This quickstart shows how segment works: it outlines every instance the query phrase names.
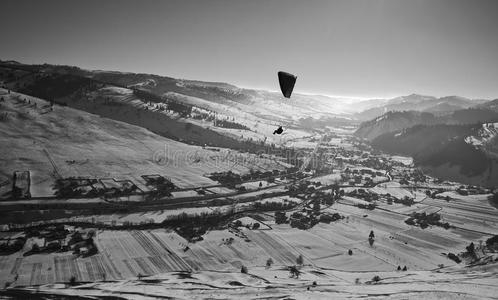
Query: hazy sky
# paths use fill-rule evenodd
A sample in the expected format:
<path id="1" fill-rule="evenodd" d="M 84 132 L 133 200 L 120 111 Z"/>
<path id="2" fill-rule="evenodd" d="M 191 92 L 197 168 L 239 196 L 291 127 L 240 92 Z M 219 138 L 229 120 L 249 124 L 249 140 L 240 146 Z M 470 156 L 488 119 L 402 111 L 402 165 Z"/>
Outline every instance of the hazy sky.
<path id="1" fill-rule="evenodd" d="M 420 93 L 438 96 L 458 95 L 476 98 L 498 98 L 498 0 L 409 0 L 334 1 L 244 0 L 114 1 L 0 0 L 0 59 L 12 59 L 28 63 L 49 63 L 75 65 L 85 68 L 151 73 L 181 78 L 228 82 L 241 86 L 277 90 L 277 70 L 284 70 L 298 75 L 295 92 L 364 97 L 388 97 L 411 93 Z"/>

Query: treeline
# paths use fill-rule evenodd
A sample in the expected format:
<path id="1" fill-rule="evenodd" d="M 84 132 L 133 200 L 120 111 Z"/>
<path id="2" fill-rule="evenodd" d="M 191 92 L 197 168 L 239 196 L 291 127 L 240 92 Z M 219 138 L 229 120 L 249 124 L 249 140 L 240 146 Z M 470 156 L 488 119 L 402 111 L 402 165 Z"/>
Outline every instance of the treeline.
<path id="1" fill-rule="evenodd" d="M 205 99 L 215 102 L 219 102 L 220 98 L 243 103 L 250 100 L 250 96 L 242 92 L 238 88 L 234 87 L 223 87 L 203 85 L 193 85 L 188 85 L 188 88 L 181 92 L 188 95 Z"/>
<path id="2" fill-rule="evenodd" d="M 277 202 L 273 201 L 271 202 L 254 202 L 252 206 L 255 210 L 260 211 L 265 211 L 282 210 L 286 210 L 291 209 L 297 206 L 299 204 L 298 203 L 290 201 L 291 202 Z"/>
<path id="3" fill-rule="evenodd" d="M 328 224 L 335 221 L 340 220 L 345 217 L 337 213 L 329 214 L 321 214 L 319 215 L 307 213 L 297 212 L 292 213 L 288 220 L 284 212 L 276 212 L 275 215 L 276 224 L 289 223 L 291 227 L 296 228 L 303 230 L 309 229 L 313 227 L 319 223 L 326 223 Z"/>
<path id="4" fill-rule="evenodd" d="M 202 212 L 204 213 L 193 215 L 189 215 L 185 213 L 169 218 L 161 223 L 162 226 L 169 228 L 174 228 L 175 231 L 190 242 L 202 240 L 202 236 L 209 230 L 217 229 L 221 228 L 224 224 L 228 223 L 232 216 L 232 213 L 224 214 L 217 212 L 208 213 Z"/>
<path id="5" fill-rule="evenodd" d="M 242 124 L 226 120 L 216 120 L 215 122 L 215 126 L 225 128 L 235 129 L 250 130 L 250 128 Z"/>
<path id="6" fill-rule="evenodd" d="M 415 212 L 405 221 L 406 224 L 414 226 L 418 226 L 423 229 L 427 228 L 429 225 L 433 225 L 442 227 L 446 229 L 448 229 L 452 226 L 447 222 L 445 223 L 441 221 L 441 217 L 440 215 L 436 213 L 426 214 L 426 212 L 419 213 Z"/>
<path id="7" fill-rule="evenodd" d="M 251 169 L 249 173 L 243 174 L 238 174 L 231 171 L 223 172 L 217 172 L 211 173 L 208 177 L 213 180 L 217 181 L 221 184 L 229 186 L 234 186 L 243 182 L 251 180 L 268 179 L 269 182 L 272 182 L 274 176 L 283 175 L 288 173 L 288 172 L 275 169 L 272 171 L 268 171 L 262 172 L 258 170 L 253 170 Z"/>
<path id="8" fill-rule="evenodd" d="M 175 112 L 179 114 L 183 117 L 187 117 L 191 115 L 192 111 L 192 106 L 185 104 L 169 99 L 164 99 L 160 96 L 151 92 L 139 89 L 133 89 L 133 94 L 138 98 L 146 103 L 154 102 L 152 103 L 166 103 L 167 109 Z"/>
<path id="9" fill-rule="evenodd" d="M 55 99 L 70 95 L 82 88 L 91 89 L 89 90 L 97 89 L 101 84 L 98 83 L 89 78 L 65 74 L 44 74 L 39 76 L 30 82 L 28 82 L 23 86 L 17 89 L 18 92 L 34 96 L 39 98 L 46 99 L 54 103 Z"/>

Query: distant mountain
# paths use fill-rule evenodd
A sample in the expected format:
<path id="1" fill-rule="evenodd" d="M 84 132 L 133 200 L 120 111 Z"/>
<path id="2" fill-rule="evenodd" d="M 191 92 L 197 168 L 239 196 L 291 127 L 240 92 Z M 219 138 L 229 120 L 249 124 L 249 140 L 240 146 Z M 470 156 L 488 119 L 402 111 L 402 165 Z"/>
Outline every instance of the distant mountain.
<path id="1" fill-rule="evenodd" d="M 356 136 L 371 140 L 386 133 L 395 132 L 418 125 L 453 124 L 480 124 L 498 121 L 498 111 L 482 108 L 471 108 L 458 110 L 444 115 L 439 115 L 427 112 L 411 111 L 391 111 L 384 114 L 369 121 L 361 123 L 355 134 Z"/>
<path id="2" fill-rule="evenodd" d="M 353 105 L 349 108 L 351 113 L 356 114 L 360 112 L 383 106 L 390 100 L 388 99 L 369 99 L 367 100 L 360 100 L 354 101 Z"/>
<path id="3" fill-rule="evenodd" d="M 438 98 L 432 96 L 428 96 L 415 94 L 410 94 L 412 95 L 398 97 L 388 100 L 387 103 L 381 106 L 368 109 L 356 114 L 355 117 L 360 120 L 369 120 L 380 116 L 389 111 L 409 111 L 409 110 L 434 113 L 439 115 L 452 112 L 458 110 L 469 108 L 486 102 L 486 100 L 473 100 L 458 96 L 449 96 Z"/>
<path id="4" fill-rule="evenodd" d="M 387 133 L 377 137 L 372 142 L 373 147 L 387 152 L 411 156 L 414 158 L 415 164 L 421 167 L 427 172 L 438 177 L 476 185 L 493 186 L 498 182 L 498 160 L 496 155 L 487 148 L 491 144 L 496 145 L 496 129 L 488 130 L 483 130 L 482 125 L 455 125 L 439 124 L 431 126 L 419 125 L 396 132 Z M 495 133 L 490 137 L 490 132 Z"/>
<path id="5" fill-rule="evenodd" d="M 430 107 L 423 110 L 424 112 L 428 112 L 432 113 L 436 115 L 444 115 L 448 113 L 449 112 L 455 111 L 461 109 L 461 106 L 453 104 L 451 104 L 446 102 L 442 102 L 444 103 L 439 103 L 435 105 Z"/>
<path id="6" fill-rule="evenodd" d="M 489 109 L 481 108 L 468 108 L 470 109 L 458 110 L 449 115 L 445 118 L 440 119 L 446 119 L 445 123 L 452 124 L 480 124 L 494 122 L 498 122 L 498 111 L 494 111 Z"/>
<path id="7" fill-rule="evenodd" d="M 21 63 L 17 61 L 13 60 L 8 60 L 4 61 L 0 60 L 0 63 L 11 64 L 13 64 L 20 65 Z"/>
<path id="8" fill-rule="evenodd" d="M 496 100 L 489 101 L 481 104 L 477 106 L 477 108 L 488 109 L 492 110 L 496 112 L 498 112 L 498 99 L 494 99 Z"/>
<path id="9" fill-rule="evenodd" d="M 420 124 L 424 124 L 429 125 L 438 123 L 438 121 L 434 115 L 426 112 L 408 111 L 399 112 L 395 111 L 390 111 L 372 120 L 361 123 L 354 135 L 371 140 L 385 133 L 394 132 Z"/>
<path id="10" fill-rule="evenodd" d="M 225 105 L 267 118 L 278 119 L 284 119 L 290 122 L 311 116 L 317 119 L 324 117 L 332 117 L 351 112 L 347 107 L 354 107 L 351 99 L 318 95 L 307 95 L 294 92 L 291 99 L 286 99 L 278 92 L 241 88 L 231 84 L 218 82 L 208 82 L 192 80 L 178 79 L 162 76 L 147 74 L 121 73 L 99 71 L 91 75 L 93 79 L 129 88 L 138 88 L 166 98 L 172 97 L 180 98 L 184 97 L 193 98 Z"/>

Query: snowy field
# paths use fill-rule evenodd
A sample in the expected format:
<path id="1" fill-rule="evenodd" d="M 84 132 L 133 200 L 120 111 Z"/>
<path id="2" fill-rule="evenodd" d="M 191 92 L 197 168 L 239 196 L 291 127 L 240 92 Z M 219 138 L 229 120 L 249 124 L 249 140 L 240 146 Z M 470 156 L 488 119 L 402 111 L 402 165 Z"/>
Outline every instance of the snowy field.
<path id="1" fill-rule="evenodd" d="M 354 206 L 346 198 L 346 203 L 337 203 L 328 208 L 323 208 L 323 212 L 340 213 L 344 219 L 328 224 L 321 223 L 306 231 L 292 228 L 287 224 L 275 224 L 272 219 L 264 218 L 259 229 L 244 228 L 211 231 L 204 235 L 204 239 L 195 243 L 189 243 L 175 232 L 163 229 L 123 231 L 98 231 L 96 237 L 99 254 L 85 258 L 66 253 L 56 253 L 23 257 L 21 253 L 30 248 L 33 241 L 29 239 L 23 251 L 0 257 L 1 284 L 8 282 L 14 286 L 41 285 L 67 281 L 73 275 L 80 281 L 121 280 L 133 280 L 138 274 L 158 276 L 168 272 L 180 271 L 203 272 L 210 271 L 238 273 L 243 264 L 251 271 L 263 269 L 269 257 L 273 260 L 272 268 L 265 270 L 268 279 L 281 275 L 281 268 L 295 264 L 298 256 L 302 255 L 305 267 L 323 272 L 395 272 L 398 266 L 406 266 L 411 274 L 438 274 L 425 272 L 442 267 L 464 271 L 462 267 L 441 253 L 460 253 L 472 241 L 478 244 L 498 232 L 498 216 L 490 206 L 482 202 L 455 200 L 448 202 L 444 200 L 427 199 L 413 209 L 421 210 L 437 206 L 444 221 L 448 221 L 455 228 L 445 229 L 433 226 L 423 229 L 405 224 L 407 214 L 382 209 L 364 210 Z M 136 222 L 152 219 L 159 221 L 176 211 L 164 211 L 156 213 L 130 214 L 121 219 Z M 207 212 L 210 208 L 193 208 L 182 211 L 188 213 Z M 372 229 L 375 233 L 375 241 L 373 245 L 368 244 L 368 234 Z M 244 223 L 255 223 L 254 218 L 241 218 Z M 278 197 L 274 199 L 291 201 L 292 198 Z M 365 274 L 353 273 L 359 278 Z M 352 249 L 352 255 L 347 254 Z"/>
<path id="2" fill-rule="evenodd" d="M 465 272 L 460 272 L 453 270 L 444 270 L 437 272 L 424 271 L 355 273 L 327 270 L 319 270 L 309 267 L 304 268 L 299 279 L 289 278 L 288 271 L 277 268 L 255 268 L 250 270 L 248 274 L 217 272 L 203 272 L 192 274 L 176 273 L 154 276 L 144 280 L 92 283 L 73 288 L 57 285 L 41 286 L 40 291 L 75 296 L 76 295 L 99 297 L 109 296 L 127 299 L 155 299 L 159 298 L 192 299 L 346 299 L 496 299 L 496 281 L 493 277 L 498 269 L 496 264 L 488 268 L 474 267 Z M 381 278 L 380 282 L 372 284 L 371 279 L 377 275 Z M 483 274 L 476 277 L 476 273 Z"/>
<path id="3" fill-rule="evenodd" d="M 0 122 L 0 135 L 4 141 L 0 146 L 0 182 L 8 186 L 14 170 L 29 170 L 31 174 L 31 193 L 33 197 L 54 195 L 53 185 L 56 178 L 75 176 L 94 178 L 113 178 L 117 180 L 130 180 L 142 189 L 147 190 L 142 175 L 159 174 L 168 177 L 177 187 L 186 188 L 218 184 L 204 176 L 208 173 L 231 170 L 237 173 L 246 173 L 251 169 L 264 170 L 283 169 L 282 163 L 270 159 L 226 149 L 215 151 L 185 144 L 162 137 L 140 127 L 104 118 L 67 107 L 55 106 L 51 112 L 47 102 L 33 97 L 13 93 L 7 95 L 0 89 L 6 101 L 1 103 L 3 111 L 8 113 L 8 120 Z"/>

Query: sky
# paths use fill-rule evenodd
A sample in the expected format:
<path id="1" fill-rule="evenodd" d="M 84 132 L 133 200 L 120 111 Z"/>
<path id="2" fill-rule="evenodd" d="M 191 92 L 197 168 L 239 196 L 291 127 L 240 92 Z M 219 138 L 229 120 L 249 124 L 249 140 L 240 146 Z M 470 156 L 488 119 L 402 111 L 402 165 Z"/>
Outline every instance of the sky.
<path id="1" fill-rule="evenodd" d="M 0 4 L 0 60 L 11 59 L 26 63 L 45 63 L 75 65 L 83 68 L 148 73 L 187 79 L 227 82 L 243 87 L 278 90 L 277 71 L 282 70 L 298 75 L 295 92 L 348 97 L 383 98 L 416 93 L 436 96 L 457 95 L 473 98 L 498 99 L 498 0 L 333 0 L 325 1 L 303 0 L 182 0 L 176 1 L 140 0 L 60 0 L 2 0 Z"/>

